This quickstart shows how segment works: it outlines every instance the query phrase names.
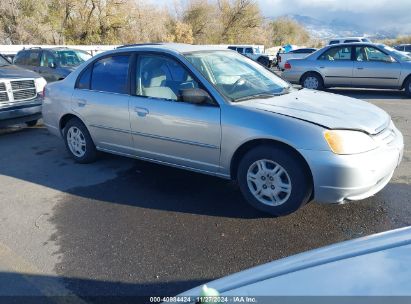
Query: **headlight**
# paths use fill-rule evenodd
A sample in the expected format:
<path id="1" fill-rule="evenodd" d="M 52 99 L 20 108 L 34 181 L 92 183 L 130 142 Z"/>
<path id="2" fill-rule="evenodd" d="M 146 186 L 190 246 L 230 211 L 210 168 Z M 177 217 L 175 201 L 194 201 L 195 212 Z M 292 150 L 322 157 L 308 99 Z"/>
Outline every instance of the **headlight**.
<path id="1" fill-rule="evenodd" d="M 42 77 L 38 78 L 36 78 L 35 81 L 35 85 L 37 93 L 42 93 L 44 88 L 47 83 L 47 81 Z"/>
<path id="2" fill-rule="evenodd" d="M 364 133 L 359 131 L 341 130 L 328 130 L 324 132 L 324 137 L 330 148 L 334 153 L 339 154 L 353 154 L 365 152 L 375 149 L 377 145 L 373 139 L 368 135 Z"/>

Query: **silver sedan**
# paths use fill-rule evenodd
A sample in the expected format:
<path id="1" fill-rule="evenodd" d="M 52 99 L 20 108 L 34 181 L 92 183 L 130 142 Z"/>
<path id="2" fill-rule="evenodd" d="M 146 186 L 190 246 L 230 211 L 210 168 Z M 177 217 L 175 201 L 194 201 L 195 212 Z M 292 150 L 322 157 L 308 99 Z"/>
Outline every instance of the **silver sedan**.
<path id="1" fill-rule="evenodd" d="M 299 84 L 306 88 L 315 89 L 322 89 L 326 87 L 350 87 L 371 88 L 392 89 L 405 90 L 406 95 L 411 96 L 411 57 L 388 46 L 382 44 L 362 43 L 352 43 L 348 44 L 332 45 L 324 48 L 303 59 L 295 60 L 289 60 L 285 65 L 285 71 L 282 75 L 284 78 L 292 83 Z"/>
<path id="2" fill-rule="evenodd" d="M 124 47 L 98 55 L 82 65 L 64 80 L 46 86 L 43 108 L 44 121 L 50 132 L 63 138 L 69 153 L 78 163 L 89 163 L 97 159 L 97 150 L 168 165 L 237 181 L 246 200 L 256 208 L 274 215 L 284 215 L 293 212 L 313 199 L 318 202 L 333 203 L 366 198 L 381 190 L 389 181 L 402 156 L 403 138 L 385 111 L 363 101 L 311 90 L 298 90 L 257 63 L 231 50 L 217 50 L 210 47 L 175 44 L 156 44 Z"/>

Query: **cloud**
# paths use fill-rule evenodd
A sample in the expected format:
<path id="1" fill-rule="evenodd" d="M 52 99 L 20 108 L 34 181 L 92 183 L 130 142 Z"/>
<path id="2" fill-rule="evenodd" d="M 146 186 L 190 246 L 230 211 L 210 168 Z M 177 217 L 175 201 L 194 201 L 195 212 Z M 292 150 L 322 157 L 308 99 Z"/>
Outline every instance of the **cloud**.
<path id="1" fill-rule="evenodd" d="M 334 0 L 258 0 L 262 11 L 267 17 L 276 17 L 288 14 L 295 14 L 304 15 L 327 21 L 337 18 L 348 22 L 359 23 L 363 26 L 377 31 L 382 30 L 388 31 L 390 30 L 402 33 L 411 33 L 411 20 L 410 16 L 411 8 L 411 0 L 374 0 L 370 1 L 352 0 L 346 0 L 342 1 Z"/>

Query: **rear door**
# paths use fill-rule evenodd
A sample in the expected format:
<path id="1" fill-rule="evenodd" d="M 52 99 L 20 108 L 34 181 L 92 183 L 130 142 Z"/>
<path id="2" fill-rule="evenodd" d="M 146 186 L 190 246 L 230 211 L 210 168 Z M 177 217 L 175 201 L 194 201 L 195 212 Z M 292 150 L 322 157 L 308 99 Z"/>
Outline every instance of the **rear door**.
<path id="1" fill-rule="evenodd" d="M 327 87 L 329 85 L 336 86 L 334 85 L 350 86 L 352 83 L 353 70 L 352 51 L 352 47 L 343 45 L 329 48 L 322 54 L 318 58 L 318 64 L 320 71 L 324 78 L 324 83 Z"/>
<path id="2" fill-rule="evenodd" d="M 361 87 L 399 88 L 399 80 L 401 73 L 401 64 L 386 53 L 379 49 L 373 46 L 355 46 L 355 57 L 353 77 L 353 85 Z"/>
<path id="3" fill-rule="evenodd" d="M 95 143 L 100 149 L 127 154 L 133 154 L 133 148 L 130 129 L 129 110 L 129 69 L 132 58 L 131 53 L 118 53 L 108 55 L 98 59 L 88 66 L 79 76 L 72 98 L 72 109 L 85 121 L 88 128 Z"/>

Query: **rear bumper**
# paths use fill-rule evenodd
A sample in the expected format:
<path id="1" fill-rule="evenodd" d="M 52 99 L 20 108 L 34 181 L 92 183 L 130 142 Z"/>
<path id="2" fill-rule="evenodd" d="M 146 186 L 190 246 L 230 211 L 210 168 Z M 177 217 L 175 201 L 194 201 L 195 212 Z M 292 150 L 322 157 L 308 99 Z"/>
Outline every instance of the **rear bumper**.
<path id="1" fill-rule="evenodd" d="M 285 70 L 282 74 L 281 76 L 285 79 L 293 84 L 299 84 L 302 74 L 301 72 L 297 72 L 290 70 Z M 284 62 L 283 66 L 285 64 Z M 281 67 L 284 68 L 284 67 L 285 66 Z"/>
<path id="2" fill-rule="evenodd" d="M 396 139 L 390 146 L 381 147 L 377 149 L 364 153 L 353 155 L 337 155 L 329 151 L 316 151 L 300 150 L 301 154 L 305 157 L 311 169 L 314 182 L 314 198 L 317 202 L 324 203 L 340 203 L 347 201 L 362 200 L 375 194 L 384 188 L 390 181 L 396 168 L 402 160 L 404 146 L 402 134 L 397 130 Z"/>
<path id="3" fill-rule="evenodd" d="M 42 100 L 41 96 L 36 98 L 25 102 L 14 105 L 0 106 L 0 126 L 5 126 L 20 123 L 36 120 L 41 118 Z"/>

